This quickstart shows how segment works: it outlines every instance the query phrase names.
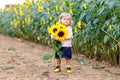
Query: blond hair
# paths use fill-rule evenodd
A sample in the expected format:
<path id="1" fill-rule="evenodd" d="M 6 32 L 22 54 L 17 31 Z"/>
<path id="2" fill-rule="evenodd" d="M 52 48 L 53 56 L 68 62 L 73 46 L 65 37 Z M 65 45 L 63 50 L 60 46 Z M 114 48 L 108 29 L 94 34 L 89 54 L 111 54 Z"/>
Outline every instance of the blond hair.
<path id="1" fill-rule="evenodd" d="M 72 25 L 72 21 L 73 23 L 72 18 L 72 17 L 69 13 L 65 12 L 64 12 L 60 14 L 59 19 L 60 24 L 61 23 L 61 19 L 64 17 L 68 16 L 70 20 L 70 24 L 68 25 Z"/>

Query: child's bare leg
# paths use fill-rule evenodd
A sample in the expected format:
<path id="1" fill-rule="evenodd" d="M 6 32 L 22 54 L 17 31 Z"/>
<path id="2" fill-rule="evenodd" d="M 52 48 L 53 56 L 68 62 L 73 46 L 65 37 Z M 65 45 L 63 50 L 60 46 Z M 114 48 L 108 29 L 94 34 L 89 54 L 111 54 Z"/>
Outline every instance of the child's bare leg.
<path id="1" fill-rule="evenodd" d="M 71 66 L 71 59 L 66 58 L 66 72 L 68 73 L 72 73 Z"/>
<path id="2" fill-rule="evenodd" d="M 60 66 L 61 64 L 61 59 L 56 59 L 57 66 Z"/>
<path id="3" fill-rule="evenodd" d="M 66 59 L 66 64 L 67 66 L 71 66 L 71 59 L 67 58 Z"/>
<path id="4" fill-rule="evenodd" d="M 56 65 L 55 72 L 60 72 L 61 70 L 61 66 L 60 68 L 61 64 L 61 59 L 56 59 L 56 63 L 58 63 Z"/>

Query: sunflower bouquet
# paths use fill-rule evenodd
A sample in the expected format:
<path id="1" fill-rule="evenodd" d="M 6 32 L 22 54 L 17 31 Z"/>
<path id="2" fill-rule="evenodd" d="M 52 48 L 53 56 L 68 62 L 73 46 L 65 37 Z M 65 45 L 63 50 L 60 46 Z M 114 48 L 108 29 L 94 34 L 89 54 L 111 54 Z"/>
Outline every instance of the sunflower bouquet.
<path id="1" fill-rule="evenodd" d="M 68 34 L 67 31 L 66 26 L 58 22 L 57 23 L 52 25 L 52 26 L 48 28 L 48 32 L 53 36 L 54 36 L 56 40 L 60 41 L 65 40 Z"/>
<path id="2" fill-rule="evenodd" d="M 52 46 L 55 52 L 57 52 L 60 57 L 61 57 L 61 51 L 60 50 L 62 46 L 60 41 L 61 41 L 65 40 L 68 34 L 66 26 L 58 22 L 57 23 L 52 25 L 52 26 L 48 28 L 48 31 L 51 35 L 52 36 L 56 39 L 54 41 L 53 39 Z"/>

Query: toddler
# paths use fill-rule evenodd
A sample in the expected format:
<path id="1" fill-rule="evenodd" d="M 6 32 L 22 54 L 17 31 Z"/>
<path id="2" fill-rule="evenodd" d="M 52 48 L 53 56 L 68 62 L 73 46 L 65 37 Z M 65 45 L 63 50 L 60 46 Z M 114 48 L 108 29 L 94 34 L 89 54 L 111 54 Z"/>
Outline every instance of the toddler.
<path id="1" fill-rule="evenodd" d="M 62 58 L 65 58 L 66 62 L 66 71 L 67 73 L 71 73 L 72 72 L 71 67 L 71 63 L 72 53 L 71 49 L 72 45 L 72 36 L 73 34 L 71 25 L 72 21 L 72 18 L 70 14 L 65 12 L 64 12 L 60 14 L 59 18 L 59 22 L 64 25 L 66 26 L 68 33 L 68 34 L 65 40 L 61 41 L 60 41 L 62 45 L 62 48 L 60 49 L 62 52 Z M 55 72 L 60 72 L 61 70 L 61 59 L 57 53 L 56 51 L 55 55 L 56 61 L 56 65 Z M 51 38 L 54 40 L 56 40 L 55 37 L 52 36 Z"/>

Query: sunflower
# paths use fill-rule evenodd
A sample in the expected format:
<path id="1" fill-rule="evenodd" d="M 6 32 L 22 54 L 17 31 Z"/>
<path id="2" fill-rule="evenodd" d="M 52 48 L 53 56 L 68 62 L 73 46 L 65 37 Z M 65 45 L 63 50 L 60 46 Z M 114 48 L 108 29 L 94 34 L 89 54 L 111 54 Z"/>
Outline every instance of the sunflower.
<path id="1" fill-rule="evenodd" d="M 49 25 L 48 27 L 47 30 L 48 28 L 48 33 L 51 34 L 51 29 Z"/>
<path id="2" fill-rule="evenodd" d="M 56 32 L 55 38 L 59 41 L 65 40 L 67 36 L 67 34 L 68 34 L 66 30 L 62 29 L 60 29 L 60 30 Z"/>
<path id="3" fill-rule="evenodd" d="M 52 25 L 50 29 L 48 26 L 48 32 L 52 34 L 50 35 L 52 35 L 59 41 L 65 40 L 67 36 L 68 32 L 67 34 L 67 30 L 66 26 L 58 22 L 57 23 Z"/>
<path id="4" fill-rule="evenodd" d="M 58 27 L 56 25 L 52 25 L 50 29 L 52 31 L 50 31 L 53 36 L 57 35 L 55 34 L 58 30 Z"/>
<path id="5" fill-rule="evenodd" d="M 64 29 L 65 31 L 66 27 L 66 26 L 58 22 L 57 21 L 56 26 L 58 26 L 59 29 Z"/>

